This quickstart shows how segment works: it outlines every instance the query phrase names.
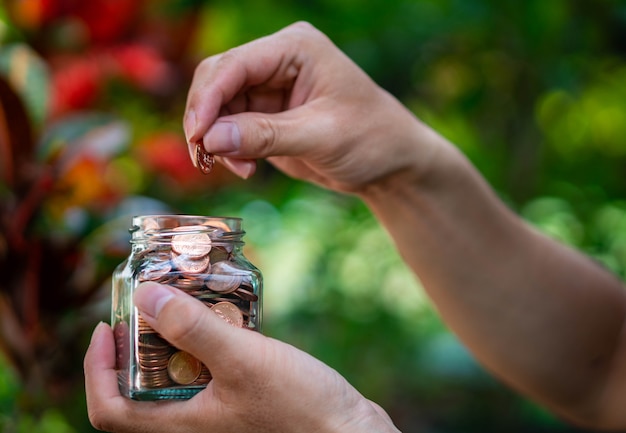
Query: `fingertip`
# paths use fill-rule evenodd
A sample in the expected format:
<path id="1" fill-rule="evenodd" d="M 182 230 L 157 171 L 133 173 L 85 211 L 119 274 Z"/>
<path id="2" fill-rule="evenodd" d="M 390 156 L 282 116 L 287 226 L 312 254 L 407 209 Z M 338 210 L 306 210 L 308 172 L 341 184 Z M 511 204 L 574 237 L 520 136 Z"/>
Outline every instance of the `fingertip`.
<path id="1" fill-rule="evenodd" d="M 197 143 L 196 145 L 197 139 L 195 136 L 196 132 L 197 119 L 195 111 L 193 108 L 189 108 L 186 112 L 183 119 L 183 129 L 187 145 L 190 158 L 194 167 L 197 167 L 196 149 Z"/>
<path id="2" fill-rule="evenodd" d="M 187 141 L 187 144 L 189 156 L 193 166 L 196 168 L 198 168 L 197 156 L 197 152 L 196 148 L 198 144 Z"/>
<path id="3" fill-rule="evenodd" d="M 96 339 L 96 335 L 99 335 L 103 333 L 111 330 L 111 327 L 106 322 L 102 321 L 100 321 L 95 327 L 92 333 L 92 342 L 95 337 Z"/>
<path id="4" fill-rule="evenodd" d="M 115 339 L 111 327 L 104 322 L 100 322 L 96 327 L 93 332 L 90 344 L 85 355 L 84 362 L 85 387 L 89 401 L 99 400 L 105 398 L 119 396 L 119 390 L 117 386 L 116 359 Z"/>
<path id="5" fill-rule="evenodd" d="M 157 318 L 162 309 L 176 294 L 175 289 L 168 286 L 153 282 L 146 282 L 138 285 L 135 291 L 133 298 L 136 307 L 145 315 L 147 315 L 152 318 Z"/>
<path id="6" fill-rule="evenodd" d="M 87 357 L 93 352 L 101 352 L 103 346 L 106 346 L 113 337 L 111 328 L 106 322 L 100 321 L 93 330 L 90 342 L 87 350 L 86 357 Z"/>

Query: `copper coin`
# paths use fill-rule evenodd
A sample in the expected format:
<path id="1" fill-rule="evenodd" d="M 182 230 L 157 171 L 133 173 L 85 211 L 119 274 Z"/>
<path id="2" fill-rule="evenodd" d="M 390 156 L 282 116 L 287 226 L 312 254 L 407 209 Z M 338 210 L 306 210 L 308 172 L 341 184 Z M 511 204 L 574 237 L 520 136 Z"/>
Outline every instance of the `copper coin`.
<path id="1" fill-rule="evenodd" d="M 218 220 L 212 220 L 204 223 L 204 225 L 209 226 L 215 228 L 217 232 L 228 232 L 232 231 L 230 227 L 225 222 Z"/>
<path id="2" fill-rule="evenodd" d="M 241 286 L 234 291 L 234 294 L 239 297 L 246 301 L 253 302 L 259 301 L 258 300 L 258 295 L 254 294 L 252 291 L 248 290 L 245 289 L 246 286 Z"/>
<path id="3" fill-rule="evenodd" d="M 171 264 L 167 261 L 160 261 L 149 265 L 142 269 L 138 277 L 140 281 L 155 281 L 160 279 L 167 275 L 171 270 Z"/>
<path id="4" fill-rule="evenodd" d="M 151 218 L 147 218 L 143 219 L 143 231 L 146 233 L 153 233 L 159 230 L 160 228 L 158 221 L 154 218 L 150 217 Z"/>
<path id="5" fill-rule="evenodd" d="M 216 299 L 223 300 L 225 299 L 220 294 L 204 290 L 206 291 L 198 292 L 195 297 L 200 300 L 204 302 L 208 302 L 208 301 L 212 300 L 215 302 L 211 302 L 214 304 L 218 302 L 220 302 Z M 229 302 L 232 299 L 228 299 Z"/>
<path id="6" fill-rule="evenodd" d="M 222 293 L 229 293 L 235 291 L 240 285 L 242 281 L 241 270 L 232 265 L 232 263 L 227 261 L 220 261 L 213 264 L 211 268 L 211 274 L 206 284 L 208 288 L 215 292 Z"/>
<path id="7" fill-rule="evenodd" d="M 199 291 L 204 288 L 204 280 L 201 278 L 185 277 L 181 277 L 172 282 L 170 285 L 186 292 L 190 292 Z"/>
<path id="8" fill-rule="evenodd" d="M 212 263 L 216 263 L 220 261 L 227 260 L 229 259 L 230 255 L 229 251 L 225 248 L 226 247 L 213 245 L 210 253 L 209 254 L 211 262 Z"/>
<path id="9" fill-rule="evenodd" d="M 174 252 L 172 252 L 172 261 L 177 268 L 182 272 L 188 274 L 199 274 L 203 272 L 208 270 L 210 263 L 210 259 L 208 255 L 200 258 L 195 259 L 190 257 L 185 254 L 177 254 Z"/>
<path id="10" fill-rule="evenodd" d="M 205 230 L 207 229 L 203 226 L 188 226 L 175 228 L 174 231 L 184 231 L 188 232 L 174 235 L 171 240 L 172 250 L 178 254 L 184 254 L 191 258 L 200 258 L 206 256 L 211 250 L 211 239 L 207 233 L 192 231 Z"/>
<path id="11" fill-rule="evenodd" d="M 198 141 L 196 144 L 196 157 L 197 165 L 200 170 L 203 174 L 209 174 L 212 170 L 215 162 L 213 154 L 207 152 L 205 149 L 202 141 Z"/>
<path id="12" fill-rule="evenodd" d="M 202 363 L 197 359 L 188 353 L 183 351 L 180 351 L 173 354 L 170 358 L 167 367 L 168 374 L 173 381 L 179 384 L 184 385 L 190 384 L 196 380 L 199 377 L 202 370 Z"/>
<path id="13" fill-rule="evenodd" d="M 153 280 L 161 284 L 171 285 L 173 283 L 178 279 L 178 276 L 174 274 L 168 273 L 161 278 L 156 280 Z"/>
<path id="14" fill-rule="evenodd" d="M 201 385 L 206 384 L 211 381 L 212 377 L 212 376 L 209 370 L 203 364 L 202 369 L 202 370 L 199 376 L 194 383 L 195 384 Z"/>
<path id="15" fill-rule="evenodd" d="M 243 315 L 239 308 L 231 302 L 223 301 L 213 305 L 212 309 L 217 315 L 228 323 L 236 327 L 242 327 L 244 322 Z"/>
<path id="16" fill-rule="evenodd" d="M 171 382 L 168 376 L 166 370 L 156 373 L 142 373 L 141 378 L 141 382 L 143 387 L 150 388 L 161 388 L 169 386 Z"/>

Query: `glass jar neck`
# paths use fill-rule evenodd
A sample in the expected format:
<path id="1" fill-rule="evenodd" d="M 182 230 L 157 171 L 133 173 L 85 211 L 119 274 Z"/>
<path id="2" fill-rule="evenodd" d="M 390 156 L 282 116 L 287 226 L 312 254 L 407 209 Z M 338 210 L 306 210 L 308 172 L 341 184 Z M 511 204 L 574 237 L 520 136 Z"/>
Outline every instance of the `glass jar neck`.
<path id="1" fill-rule="evenodd" d="M 147 215 L 133 217 L 130 230 L 131 236 L 131 244 L 169 244 L 175 236 L 188 235 L 207 235 L 213 244 L 227 244 L 233 246 L 243 245 L 242 237 L 246 234 L 242 227 L 242 222 L 241 218 L 185 215 Z"/>

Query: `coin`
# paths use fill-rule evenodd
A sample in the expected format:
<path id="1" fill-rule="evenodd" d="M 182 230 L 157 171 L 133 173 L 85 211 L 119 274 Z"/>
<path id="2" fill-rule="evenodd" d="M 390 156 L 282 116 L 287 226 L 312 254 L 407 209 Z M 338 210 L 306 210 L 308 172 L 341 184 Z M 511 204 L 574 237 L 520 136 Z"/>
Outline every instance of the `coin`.
<path id="1" fill-rule="evenodd" d="M 223 301 L 212 306 L 212 309 L 217 315 L 228 323 L 236 327 L 242 327 L 244 322 L 243 315 L 239 308 L 231 302 Z"/>
<path id="2" fill-rule="evenodd" d="M 212 377 L 211 373 L 210 372 L 206 367 L 207 366 L 202 365 L 202 370 L 199 376 L 194 383 L 195 384 L 200 385 L 207 384 L 211 381 Z"/>
<path id="3" fill-rule="evenodd" d="M 212 248 L 209 254 L 211 262 L 212 263 L 216 263 L 216 262 L 229 259 L 230 255 L 229 251 L 224 247 L 220 246 L 212 245 Z"/>
<path id="4" fill-rule="evenodd" d="M 240 285 L 242 281 L 241 270 L 232 265 L 232 263 L 227 261 L 220 261 L 211 265 L 211 274 L 206 284 L 208 288 L 215 292 L 222 293 L 229 293 L 235 291 Z"/>
<path id="5" fill-rule="evenodd" d="M 208 270 L 210 263 L 210 259 L 208 255 L 200 258 L 196 259 L 190 257 L 185 254 L 177 254 L 172 250 L 172 261 L 177 268 L 182 272 L 188 274 L 198 274 Z"/>
<path id="6" fill-rule="evenodd" d="M 161 278 L 156 280 L 153 280 L 161 284 L 169 285 L 175 282 L 178 278 L 177 274 L 168 273 Z"/>
<path id="7" fill-rule="evenodd" d="M 143 228 L 144 232 L 149 233 L 153 233 L 159 230 L 160 228 L 158 221 L 155 218 L 151 217 L 149 218 L 145 218 L 143 221 Z"/>
<path id="8" fill-rule="evenodd" d="M 181 277 L 171 283 L 172 286 L 177 288 L 186 292 L 197 292 L 204 287 L 204 280 L 200 278 L 192 277 Z"/>
<path id="9" fill-rule="evenodd" d="M 199 377 L 202 370 L 202 363 L 197 359 L 188 353 L 183 351 L 178 351 L 171 356 L 168 362 L 167 368 L 168 374 L 173 381 L 179 384 L 184 385 L 190 384 L 196 380 Z"/>
<path id="10" fill-rule="evenodd" d="M 142 372 L 140 377 L 142 386 L 149 388 L 163 388 L 168 386 L 172 383 L 168 375 L 167 370 L 163 369 L 163 370 L 148 372 Z"/>
<path id="11" fill-rule="evenodd" d="M 188 233 L 177 234 L 172 237 L 171 244 L 172 250 L 178 254 L 184 254 L 191 258 L 200 258 L 205 256 L 211 251 L 211 239 L 207 233 L 199 232 L 192 232 L 199 230 L 206 230 L 205 226 L 188 226 L 175 228 L 174 231 L 184 231 Z"/>
<path id="12" fill-rule="evenodd" d="M 139 332 L 141 334 L 156 334 L 156 331 L 147 324 L 141 315 L 139 315 L 137 319 L 137 323 Z"/>
<path id="13" fill-rule="evenodd" d="M 258 295 L 254 294 L 251 290 L 246 290 L 245 286 L 241 286 L 234 291 L 234 294 L 239 297 L 246 301 L 253 302 L 259 301 L 258 300 Z"/>
<path id="14" fill-rule="evenodd" d="M 152 263 L 143 268 L 140 273 L 138 278 L 142 281 L 155 281 L 160 279 L 166 276 L 171 270 L 171 264 L 167 261 L 161 261 Z"/>
<path id="15" fill-rule="evenodd" d="M 212 220 L 204 223 L 204 225 L 212 227 L 218 232 L 230 232 L 232 231 L 230 227 L 230 226 L 223 221 L 216 220 Z"/>
<path id="16" fill-rule="evenodd" d="M 211 172 L 214 165 L 214 155 L 210 153 L 206 152 L 202 141 L 198 141 L 196 144 L 196 157 L 197 165 L 200 170 L 203 174 L 208 174 Z"/>
<path id="17" fill-rule="evenodd" d="M 146 350 L 157 349 L 163 349 L 165 350 L 169 348 L 169 343 L 164 339 L 157 333 L 140 332 L 139 338 L 137 343 L 140 349 L 145 348 Z"/>

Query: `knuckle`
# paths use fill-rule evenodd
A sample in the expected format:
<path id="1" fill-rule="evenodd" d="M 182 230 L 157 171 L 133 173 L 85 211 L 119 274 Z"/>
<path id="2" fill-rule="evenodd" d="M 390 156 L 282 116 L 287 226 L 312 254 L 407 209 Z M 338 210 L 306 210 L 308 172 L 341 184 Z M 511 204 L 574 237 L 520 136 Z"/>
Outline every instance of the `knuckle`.
<path id="1" fill-rule="evenodd" d="M 270 155 L 277 142 L 279 138 L 279 131 L 274 122 L 273 122 L 266 118 L 260 118 L 258 121 L 258 130 L 254 132 L 257 135 L 261 152 L 264 155 Z"/>
<path id="2" fill-rule="evenodd" d="M 240 61 L 240 57 L 239 53 L 240 49 L 239 47 L 235 47 L 230 49 L 219 55 L 215 61 L 217 68 L 224 67 L 228 67 L 232 64 L 236 63 Z"/>
<path id="3" fill-rule="evenodd" d="M 212 56 L 204 59 L 199 62 L 196 66 L 194 72 L 194 76 L 197 77 L 204 75 L 206 72 L 212 68 L 216 60 L 214 56 Z"/>
<path id="4" fill-rule="evenodd" d="M 287 31 L 297 37 L 301 41 L 311 40 L 315 40 L 326 39 L 325 36 L 319 29 L 309 22 L 305 21 L 298 21 L 288 27 Z"/>
<path id="5" fill-rule="evenodd" d="M 290 29 L 298 32 L 311 33 L 315 33 L 318 31 L 316 27 L 314 25 L 309 22 L 304 20 L 301 20 L 294 23 L 288 27 Z"/>
<path id="6" fill-rule="evenodd" d="M 232 48 L 222 53 L 207 57 L 200 61 L 196 66 L 194 72 L 194 77 L 198 77 L 209 76 L 216 71 L 229 67 L 234 62 L 238 61 L 239 57 L 238 53 L 238 47 Z"/>

